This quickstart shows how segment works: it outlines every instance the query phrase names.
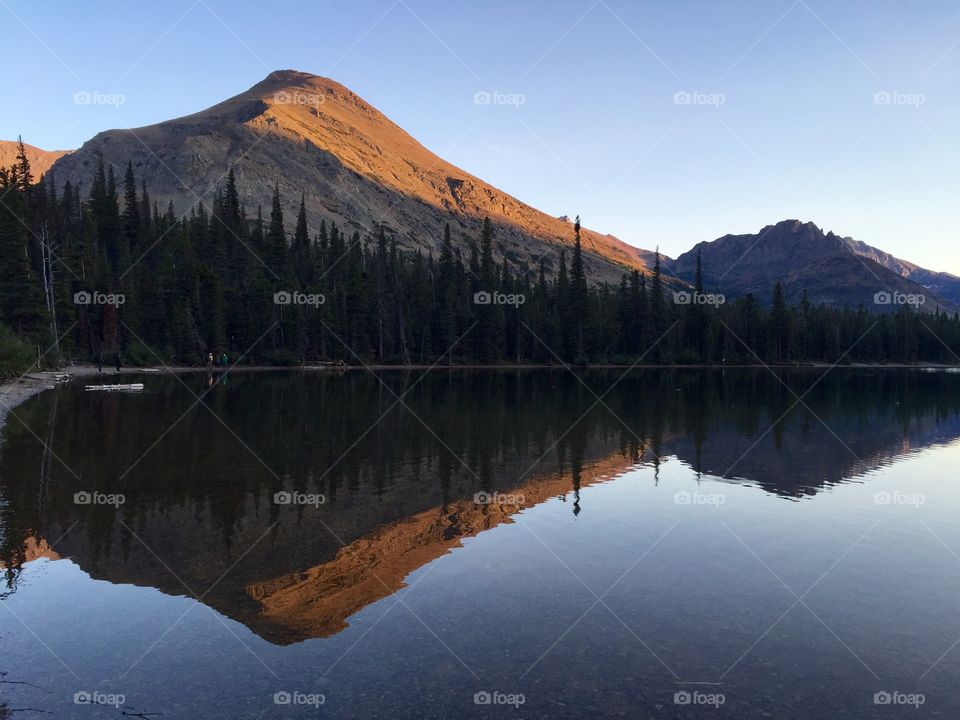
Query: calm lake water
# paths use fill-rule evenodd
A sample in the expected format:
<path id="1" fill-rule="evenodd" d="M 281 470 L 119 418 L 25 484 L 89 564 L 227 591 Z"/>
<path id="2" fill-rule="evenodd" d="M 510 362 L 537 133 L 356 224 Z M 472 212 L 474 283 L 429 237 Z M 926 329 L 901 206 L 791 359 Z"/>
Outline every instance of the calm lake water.
<path id="1" fill-rule="evenodd" d="M 163 718 L 789 718 L 960 717 L 960 491 L 960 373 L 834 369 L 771 373 L 767 370 L 685 371 L 568 371 L 291 372 L 140 377 L 144 394 L 90 394 L 78 383 L 34 398 L 9 417 L 0 442 L 0 674 L 0 701 L 7 710 L 39 709 L 64 718 L 117 718 L 136 713 Z M 27 710 L 12 717 L 51 717 Z"/>

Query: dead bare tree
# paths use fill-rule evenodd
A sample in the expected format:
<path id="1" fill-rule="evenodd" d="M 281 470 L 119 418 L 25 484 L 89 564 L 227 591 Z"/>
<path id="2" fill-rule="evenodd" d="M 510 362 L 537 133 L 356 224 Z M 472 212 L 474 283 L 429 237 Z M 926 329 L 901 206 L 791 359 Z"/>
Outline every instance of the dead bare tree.
<path id="1" fill-rule="evenodd" d="M 59 342 L 59 335 L 57 327 L 56 308 L 54 289 L 53 258 L 53 250 L 49 232 L 45 223 L 40 230 L 40 240 L 42 260 L 42 274 L 45 300 L 50 323 L 50 327 L 55 351 L 58 358 L 60 353 Z"/>

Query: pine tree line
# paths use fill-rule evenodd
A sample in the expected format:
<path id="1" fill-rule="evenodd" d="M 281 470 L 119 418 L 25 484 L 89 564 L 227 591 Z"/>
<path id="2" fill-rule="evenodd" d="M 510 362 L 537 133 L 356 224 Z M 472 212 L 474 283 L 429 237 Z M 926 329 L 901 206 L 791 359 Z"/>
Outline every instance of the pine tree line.
<path id="1" fill-rule="evenodd" d="M 210 354 L 245 363 L 284 364 L 315 362 L 432 364 L 497 363 L 742 363 L 806 361 L 955 362 L 960 348 L 960 318 L 940 312 L 922 315 L 905 306 L 890 315 L 812 305 L 807 299 L 789 307 L 778 283 L 769 309 L 752 294 L 723 304 L 707 303 L 700 260 L 692 289 L 679 293 L 664 278 L 658 254 L 651 273 L 625 272 L 619 284 L 589 284 L 584 266 L 578 217 L 570 256 L 561 248 L 555 273 L 549 273 L 546 258 L 533 267 L 496 259 L 494 230 L 488 220 L 476 240 L 455 244 L 446 226 L 438 250 L 400 251 L 396 236 L 381 227 L 367 237 L 324 222 L 309 228 L 302 196 L 291 235 L 277 185 L 266 217 L 259 206 L 251 217 L 243 205 L 232 170 L 207 209 L 202 202 L 183 218 L 176 218 L 172 203 L 161 211 L 129 164 L 121 180 L 100 159 L 87 197 L 68 182 L 59 190 L 48 177 L 35 181 L 22 148 L 16 163 L 0 173 L 0 373 L 51 347 L 48 357 L 87 360 L 122 358 L 125 364 L 205 364 Z"/>

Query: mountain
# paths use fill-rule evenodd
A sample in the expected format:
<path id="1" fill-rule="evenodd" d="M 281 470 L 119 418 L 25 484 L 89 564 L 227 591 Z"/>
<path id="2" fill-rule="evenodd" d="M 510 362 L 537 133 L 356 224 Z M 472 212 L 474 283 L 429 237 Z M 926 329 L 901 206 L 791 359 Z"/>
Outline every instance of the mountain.
<path id="1" fill-rule="evenodd" d="M 68 180 L 89 189 L 99 153 L 121 178 L 129 160 L 138 176 L 145 178 L 152 198 L 163 208 L 170 199 L 179 215 L 202 200 L 210 207 L 215 185 L 223 184 L 232 165 L 248 215 L 255 215 L 258 204 L 268 213 L 274 182 L 279 185 L 290 230 L 303 192 L 308 219 L 315 232 L 321 219 L 364 234 L 382 223 L 395 231 L 401 247 L 438 250 L 444 224 L 449 221 L 455 244 L 478 240 L 484 216 L 492 221 L 496 256 L 536 267 L 543 256 L 551 269 L 558 267 L 559 249 L 573 245 L 573 225 L 567 220 L 547 215 L 438 157 L 355 93 L 332 80 L 297 71 L 275 71 L 247 91 L 196 114 L 141 128 L 103 131 L 54 165 L 58 185 Z M 593 279 L 617 282 L 626 268 L 646 269 L 650 255 L 609 235 L 583 230 L 585 264 Z"/>
<path id="2" fill-rule="evenodd" d="M 101 132 L 74 152 L 47 152 L 28 146 L 36 176 L 52 167 L 58 186 L 69 180 L 87 194 L 100 154 L 121 177 L 129 160 L 162 209 L 170 201 L 178 214 L 186 213 L 201 201 L 211 207 L 216 186 L 223 185 L 232 166 L 248 216 L 254 216 L 258 205 L 268 211 L 275 182 L 279 185 L 290 230 L 302 194 L 314 232 L 322 218 L 365 235 L 381 224 L 394 231 L 402 248 L 438 251 L 444 223 L 450 222 L 454 239 L 465 251 L 480 235 L 483 217 L 492 219 L 496 257 L 535 268 L 542 256 L 551 272 L 558 268 L 559 250 L 573 245 L 573 227 L 569 216 L 553 217 L 526 204 L 438 157 L 363 99 L 336 81 L 293 70 L 275 71 L 248 90 L 200 112 L 145 127 Z M 712 242 L 703 242 L 674 260 L 663 258 L 664 268 L 684 281 L 693 281 L 697 251 L 702 251 L 708 286 L 732 297 L 752 292 L 768 300 L 775 281 L 782 281 L 788 301 L 798 301 L 805 288 L 812 302 L 889 310 L 892 306 L 874 306 L 874 294 L 884 291 L 926 297 L 925 310 L 960 308 L 960 277 L 921 268 L 863 243 L 823 231 L 814 224 L 789 220 L 765 227 L 757 234 L 727 235 Z M 630 246 L 613 236 L 583 229 L 586 270 L 593 281 L 618 282 L 625 269 L 652 269 L 654 253 Z M 0 166 L 11 164 L 15 153 L 15 143 L 0 143 Z"/>
<path id="3" fill-rule="evenodd" d="M 860 256 L 868 258 L 880 264 L 899 275 L 923 286 L 936 295 L 956 305 L 960 305 L 960 277 L 948 273 L 929 270 L 895 257 L 884 251 L 848 237 L 844 237 L 843 241 L 851 251 Z"/>
<path id="4" fill-rule="evenodd" d="M 872 310 L 885 311 L 896 309 L 897 303 L 876 304 L 875 295 L 886 292 L 887 297 L 924 296 L 920 310 L 934 313 L 938 308 L 956 312 L 958 304 L 948 288 L 941 296 L 939 289 L 944 283 L 921 284 L 919 269 L 882 252 L 823 230 L 811 222 L 786 220 L 766 227 L 755 234 L 727 235 L 710 242 L 702 242 L 666 265 L 668 269 L 687 282 L 694 279 L 697 255 L 701 254 L 705 287 L 733 297 L 752 293 L 769 303 L 774 284 L 780 280 L 788 303 L 797 303 L 806 289 L 811 303 L 855 307 L 862 305 Z"/>
<path id="5" fill-rule="evenodd" d="M 57 150 L 49 151 L 24 143 L 24 147 L 35 180 L 41 175 L 47 173 L 55 162 L 72 151 L 66 150 Z M 0 167 L 8 167 L 15 164 L 18 150 L 18 145 L 16 141 L 8 141 L 0 140 Z"/>

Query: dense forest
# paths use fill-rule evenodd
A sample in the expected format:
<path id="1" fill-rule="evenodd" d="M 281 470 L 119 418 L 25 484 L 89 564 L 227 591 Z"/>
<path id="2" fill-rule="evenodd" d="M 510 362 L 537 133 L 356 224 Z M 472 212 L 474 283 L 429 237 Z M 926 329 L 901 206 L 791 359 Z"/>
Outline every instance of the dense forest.
<path id="1" fill-rule="evenodd" d="M 303 202 L 292 225 L 284 218 L 282 197 L 275 186 L 271 208 L 251 213 L 243 206 L 232 170 L 208 207 L 200 203 L 183 218 L 151 201 L 148 189 L 129 164 L 121 179 L 100 161 L 87 194 L 68 183 L 58 188 L 53 177 L 34 178 L 24 152 L 12 167 L 0 170 L 0 375 L 21 372 L 41 359 L 45 368 L 65 360 L 117 362 L 127 365 L 206 364 L 210 355 L 245 364 L 347 363 L 356 364 L 614 363 L 901 362 L 958 362 L 960 317 L 943 313 L 921 314 L 906 306 L 884 315 L 864 309 L 787 304 L 777 284 L 770 308 L 751 295 L 719 303 L 698 278 L 685 294 L 662 277 L 659 258 L 650 275 L 627 271 L 619 284 L 591 284 L 584 269 L 578 221 L 571 229 L 575 245 L 534 267 L 497 261 L 497 239 L 489 222 L 468 248 L 453 243 L 448 225 L 437 250 L 400 251 L 395 235 L 382 227 L 367 235 L 345 231 L 332 223 L 309 228 Z"/>

